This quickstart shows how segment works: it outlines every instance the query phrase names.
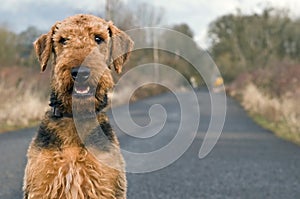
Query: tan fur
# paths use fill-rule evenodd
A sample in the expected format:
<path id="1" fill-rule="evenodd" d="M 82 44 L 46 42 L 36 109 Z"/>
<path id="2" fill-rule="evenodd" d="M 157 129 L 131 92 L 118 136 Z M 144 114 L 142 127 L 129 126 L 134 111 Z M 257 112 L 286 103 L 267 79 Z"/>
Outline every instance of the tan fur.
<path id="1" fill-rule="evenodd" d="M 47 34 L 40 36 L 34 44 L 35 50 L 41 65 L 41 71 L 45 70 L 52 54 L 53 56 L 51 90 L 57 94 L 57 98 L 61 101 L 60 108 L 64 114 L 72 114 L 72 110 L 79 112 L 94 112 L 96 107 L 100 106 L 106 94 L 114 85 L 110 70 L 111 65 L 119 74 L 128 57 L 133 44 L 129 37 L 111 23 L 91 15 L 76 15 L 54 25 Z M 73 117 L 66 117 L 55 119 L 51 116 L 51 111 L 48 111 L 41 123 L 42 132 L 50 135 L 49 140 L 51 141 L 53 135 L 55 139 L 48 146 L 39 143 L 43 138 L 36 136 L 33 140 L 28 150 L 28 162 L 25 170 L 24 185 L 24 198 L 29 199 L 72 199 L 80 198 L 126 199 L 126 184 L 125 165 L 119 147 L 119 142 L 113 133 L 109 150 L 101 150 L 97 147 L 89 146 L 89 151 L 77 134 L 75 123 Z M 72 68 L 81 65 L 88 66 L 92 72 L 88 82 L 96 87 L 95 97 L 91 97 L 84 100 L 73 98 L 69 91 L 74 83 L 70 72 Z M 88 136 L 96 126 L 92 120 L 82 120 L 80 129 L 84 132 L 84 136 Z M 99 124 L 108 123 L 108 117 L 103 113 L 98 113 L 97 118 Z M 95 35 L 99 35 L 105 41 L 99 45 L 95 41 Z M 66 38 L 66 45 L 61 44 L 62 38 Z M 95 107 L 88 106 L 93 102 Z"/>

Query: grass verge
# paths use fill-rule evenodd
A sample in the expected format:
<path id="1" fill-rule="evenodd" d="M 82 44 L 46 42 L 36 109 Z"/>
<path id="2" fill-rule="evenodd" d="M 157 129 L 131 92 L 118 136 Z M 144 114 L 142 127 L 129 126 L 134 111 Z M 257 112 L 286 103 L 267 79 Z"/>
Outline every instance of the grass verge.
<path id="1" fill-rule="evenodd" d="M 287 122 L 282 121 L 277 123 L 270 121 L 261 115 L 260 115 L 256 113 L 249 113 L 250 117 L 259 125 L 266 129 L 271 131 L 277 136 L 285 140 L 290 141 L 298 145 L 300 145 L 300 138 L 299 134 L 295 133 L 292 132 L 289 127 L 287 123 Z"/>
<path id="2" fill-rule="evenodd" d="M 21 129 L 35 127 L 39 125 L 40 121 L 31 121 L 29 124 L 25 125 L 12 125 L 4 124 L 0 126 L 0 134 L 3 133 L 5 133 L 18 130 Z"/>
<path id="3" fill-rule="evenodd" d="M 297 121 L 300 121 L 300 109 L 298 105 L 298 99 L 290 96 L 284 96 L 280 98 L 271 97 L 264 92 L 263 92 L 255 85 L 250 83 L 242 89 L 235 90 L 233 97 L 236 97 L 241 103 L 241 104 L 248 113 L 254 120 L 257 123 L 263 127 L 272 131 L 279 137 L 292 142 L 300 145 L 300 123 Z"/>

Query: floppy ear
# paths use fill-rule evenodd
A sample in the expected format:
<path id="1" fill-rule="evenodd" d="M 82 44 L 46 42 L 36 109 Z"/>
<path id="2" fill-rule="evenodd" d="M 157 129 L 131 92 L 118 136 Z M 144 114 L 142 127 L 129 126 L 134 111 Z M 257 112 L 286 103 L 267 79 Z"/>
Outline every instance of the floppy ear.
<path id="1" fill-rule="evenodd" d="M 109 26 L 108 30 L 111 38 L 110 53 L 109 63 L 114 66 L 115 69 L 118 74 L 122 72 L 122 67 L 128 59 L 133 48 L 133 42 L 128 35 L 124 32 L 120 30 L 115 26 L 114 26 L 112 22 L 109 22 Z"/>
<path id="2" fill-rule="evenodd" d="M 46 34 L 41 35 L 37 40 L 33 43 L 36 54 L 38 58 L 39 62 L 41 66 L 41 71 L 43 72 L 46 68 L 48 62 L 52 52 L 52 37 L 54 33 L 54 30 L 56 26 L 53 26 L 50 31 Z"/>

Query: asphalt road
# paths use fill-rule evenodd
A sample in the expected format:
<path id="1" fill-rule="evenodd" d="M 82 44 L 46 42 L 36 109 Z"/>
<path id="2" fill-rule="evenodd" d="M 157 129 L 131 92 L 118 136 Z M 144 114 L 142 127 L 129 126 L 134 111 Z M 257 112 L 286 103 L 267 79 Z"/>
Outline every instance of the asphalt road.
<path id="1" fill-rule="evenodd" d="M 248 199 L 300 199 L 300 147 L 275 137 L 272 133 L 259 127 L 250 119 L 239 105 L 231 98 L 227 98 L 227 113 L 225 125 L 221 136 L 217 144 L 211 153 L 203 159 L 198 159 L 198 153 L 211 117 L 209 93 L 203 90 L 196 93 L 200 103 L 201 120 L 197 135 L 192 144 L 184 154 L 171 165 L 154 172 L 136 174 L 128 173 L 128 199 L 135 199 L 203 199 Z M 160 133 L 150 138 L 140 139 L 125 135 L 120 132 L 114 120 L 111 121 L 119 136 L 122 149 L 139 153 L 144 153 L 157 150 L 167 145 L 174 138 L 180 123 L 180 110 L 178 102 L 173 94 L 165 94 L 160 96 L 141 101 L 130 106 L 130 110 L 133 120 L 141 126 L 146 125 L 150 122 L 148 110 L 154 104 L 162 104 L 165 108 L 168 118 Z M 29 143 L 34 134 L 34 128 L 0 135 L 0 199 L 13 199 L 22 198 L 21 188 L 22 184 L 23 171 L 25 164 L 25 154 Z M 190 99 L 190 94 L 184 94 L 186 99 Z M 125 107 L 118 107 L 119 111 Z"/>

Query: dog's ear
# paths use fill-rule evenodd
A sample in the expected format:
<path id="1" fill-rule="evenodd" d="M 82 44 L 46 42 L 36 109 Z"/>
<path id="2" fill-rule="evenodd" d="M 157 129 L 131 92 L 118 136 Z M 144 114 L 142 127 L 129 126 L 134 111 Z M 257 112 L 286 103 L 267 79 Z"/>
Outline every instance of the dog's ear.
<path id="1" fill-rule="evenodd" d="M 115 26 L 114 26 L 112 22 L 109 22 L 109 26 L 108 29 L 111 39 L 110 51 L 109 64 L 114 66 L 115 69 L 118 74 L 122 72 L 122 67 L 128 59 L 133 48 L 133 42 L 127 34 L 119 29 Z"/>
<path id="2" fill-rule="evenodd" d="M 46 34 L 41 35 L 37 40 L 33 43 L 35 51 L 39 61 L 41 68 L 42 73 L 46 68 L 50 57 L 52 52 L 52 48 L 53 44 L 52 37 L 54 33 L 54 28 L 55 30 L 56 26 L 53 26 L 50 31 Z"/>

